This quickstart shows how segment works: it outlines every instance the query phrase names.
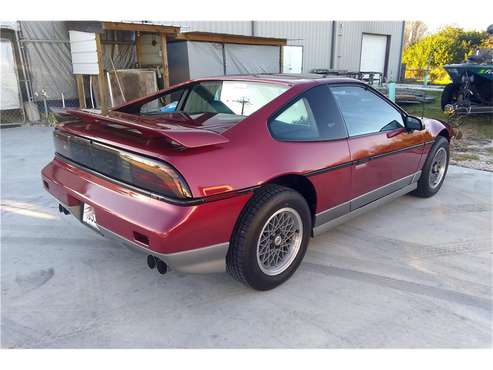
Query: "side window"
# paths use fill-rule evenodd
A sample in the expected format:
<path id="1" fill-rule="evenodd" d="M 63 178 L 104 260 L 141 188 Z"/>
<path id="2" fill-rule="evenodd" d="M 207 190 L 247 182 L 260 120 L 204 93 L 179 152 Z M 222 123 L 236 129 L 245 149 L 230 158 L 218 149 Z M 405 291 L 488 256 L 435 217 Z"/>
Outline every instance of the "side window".
<path id="1" fill-rule="evenodd" d="M 279 113 L 271 118 L 269 122 L 269 128 L 273 137 L 279 140 L 294 141 L 306 141 L 333 140 L 347 137 L 347 133 L 334 98 L 326 86 L 319 86 L 309 90 L 287 106 Z"/>
<path id="2" fill-rule="evenodd" d="M 317 132 L 316 124 L 312 113 L 311 112 L 307 98 L 301 98 L 294 103 L 287 109 L 277 116 L 276 121 L 284 124 L 306 126 L 306 128 Z"/>
<path id="3" fill-rule="evenodd" d="M 350 136 L 354 136 L 387 131 L 404 127 L 403 119 L 401 113 L 381 98 L 375 94 L 362 87 L 356 86 L 335 86 L 330 88 L 339 106 L 347 126 L 348 130 Z"/>

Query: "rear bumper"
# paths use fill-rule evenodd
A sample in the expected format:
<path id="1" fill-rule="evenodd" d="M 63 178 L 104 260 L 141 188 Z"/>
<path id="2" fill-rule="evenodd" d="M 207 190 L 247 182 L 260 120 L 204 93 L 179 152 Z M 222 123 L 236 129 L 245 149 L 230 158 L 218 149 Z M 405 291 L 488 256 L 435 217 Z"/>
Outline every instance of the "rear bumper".
<path id="1" fill-rule="evenodd" d="M 143 252 L 157 256 L 176 270 L 191 273 L 221 272 L 225 270 L 225 258 L 235 223 L 243 207 L 251 196 L 249 192 L 225 199 L 193 205 L 176 205 L 152 198 L 80 169 L 55 157 L 42 171 L 43 182 L 46 189 L 73 215 L 79 220 L 82 220 L 83 203 L 87 203 L 94 208 L 100 234 Z"/>

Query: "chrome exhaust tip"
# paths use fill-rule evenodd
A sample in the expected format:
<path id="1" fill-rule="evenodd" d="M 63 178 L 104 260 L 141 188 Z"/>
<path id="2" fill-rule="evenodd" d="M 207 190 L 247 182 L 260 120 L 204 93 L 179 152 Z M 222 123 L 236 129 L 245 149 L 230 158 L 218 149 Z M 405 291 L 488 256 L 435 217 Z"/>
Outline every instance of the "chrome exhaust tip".
<path id="1" fill-rule="evenodd" d="M 157 259 L 156 263 L 157 271 L 162 275 L 166 274 L 168 270 L 167 264 L 163 261 L 159 259 Z"/>
<path id="2" fill-rule="evenodd" d="M 156 262 L 157 258 L 152 255 L 148 255 L 147 258 L 147 264 L 150 269 L 154 269 L 156 266 Z"/>

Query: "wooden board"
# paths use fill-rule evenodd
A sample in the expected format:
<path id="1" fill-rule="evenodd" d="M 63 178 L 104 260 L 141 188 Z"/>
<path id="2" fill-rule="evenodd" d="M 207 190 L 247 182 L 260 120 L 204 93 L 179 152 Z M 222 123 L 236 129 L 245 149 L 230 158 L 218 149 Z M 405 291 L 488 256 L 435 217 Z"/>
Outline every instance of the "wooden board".
<path id="1" fill-rule="evenodd" d="M 78 74 L 76 75 L 77 95 L 78 93 L 79 107 L 82 109 L 86 108 L 86 99 L 84 86 L 84 82 L 83 75 Z"/>
<path id="2" fill-rule="evenodd" d="M 176 40 L 199 41 L 209 42 L 228 43 L 236 44 L 257 45 L 261 45 L 282 46 L 287 44 L 287 39 L 260 37 L 239 35 L 223 34 L 203 32 L 187 32 L 177 34 L 175 38 Z"/>
<path id="3" fill-rule="evenodd" d="M 136 61 L 138 66 L 140 67 L 142 64 L 142 36 L 140 32 L 137 32 L 136 35 Z"/>
<path id="4" fill-rule="evenodd" d="M 101 41 L 101 34 L 96 34 L 96 42 L 98 61 L 98 68 L 99 72 L 98 77 L 98 87 L 99 91 L 101 114 L 108 114 L 108 104 L 107 100 L 108 96 L 108 86 L 106 76 L 104 69 L 103 47 Z"/>
<path id="5" fill-rule="evenodd" d="M 116 22 L 103 22 L 103 29 L 108 30 L 116 30 L 125 31 L 142 32 L 165 33 L 177 34 L 180 30 L 181 27 L 150 24 L 140 23 Z"/>
<path id="6" fill-rule="evenodd" d="M 106 74 L 109 79 L 110 93 L 110 102 L 113 106 L 117 106 L 129 101 L 154 93 L 158 90 L 156 75 L 156 71 L 153 69 L 119 69 L 121 70 L 110 71 Z M 160 108 L 156 106 L 156 109 Z"/>
<path id="7" fill-rule="evenodd" d="M 166 35 L 165 33 L 161 33 L 160 38 L 161 48 L 162 66 L 163 76 L 163 80 L 164 88 L 165 88 L 169 87 L 169 78 L 168 57 L 168 53 Z"/>

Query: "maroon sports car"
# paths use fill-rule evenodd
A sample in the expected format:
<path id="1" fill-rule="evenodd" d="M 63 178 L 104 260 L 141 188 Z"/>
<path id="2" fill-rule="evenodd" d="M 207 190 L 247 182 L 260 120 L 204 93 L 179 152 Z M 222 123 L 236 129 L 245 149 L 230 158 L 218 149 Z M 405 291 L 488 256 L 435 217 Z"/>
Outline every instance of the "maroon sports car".
<path id="1" fill-rule="evenodd" d="M 384 202 L 410 192 L 422 197 L 432 196 L 440 189 L 447 171 L 452 129 L 440 121 L 413 117 L 366 84 L 350 79 L 279 75 L 256 75 L 201 79 L 181 84 L 112 109 L 107 116 L 80 110 L 68 111 L 73 119 L 57 126 L 54 135 L 56 153 L 54 158 L 42 171 L 44 187 L 58 200 L 60 212 L 70 213 L 93 230 L 148 253 L 147 264 L 164 274 L 169 267 L 179 271 L 198 273 L 227 271 L 238 280 L 258 290 L 271 289 L 287 280 L 301 263 L 310 237 Z"/>

